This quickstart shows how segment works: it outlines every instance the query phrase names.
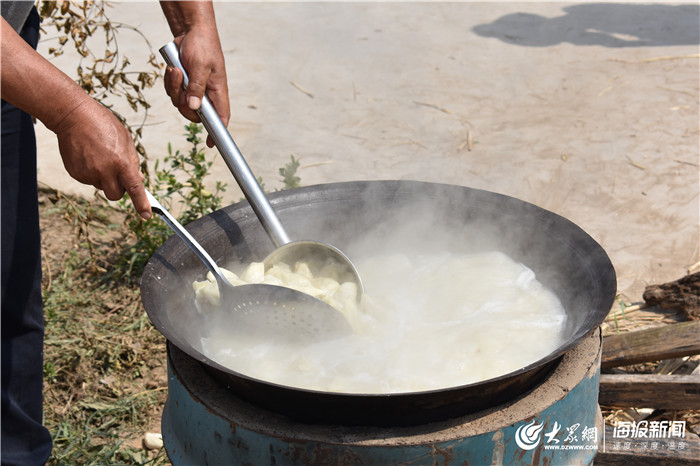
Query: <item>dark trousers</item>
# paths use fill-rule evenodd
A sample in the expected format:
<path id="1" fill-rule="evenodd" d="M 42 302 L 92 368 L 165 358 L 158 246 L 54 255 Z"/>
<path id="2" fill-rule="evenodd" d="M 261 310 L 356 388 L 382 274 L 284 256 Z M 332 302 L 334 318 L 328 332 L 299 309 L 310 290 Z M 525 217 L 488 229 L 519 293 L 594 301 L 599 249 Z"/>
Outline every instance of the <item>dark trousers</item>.
<path id="1" fill-rule="evenodd" d="M 36 143 L 33 122 L 30 116 L 3 100 L 1 127 L 1 254 L 1 403 L 1 421 L 2 439 L 0 456 L 3 465 L 44 465 L 50 454 L 52 446 L 51 436 L 42 423 L 43 413 L 43 340 L 44 332 L 41 287 L 40 238 L 37 195 Z M 39 18 L 35 9 L 30 15 L 20 35 L 35 48 L 38 38 Z M 31 86 L 31 76 L 26 83 Z"/>

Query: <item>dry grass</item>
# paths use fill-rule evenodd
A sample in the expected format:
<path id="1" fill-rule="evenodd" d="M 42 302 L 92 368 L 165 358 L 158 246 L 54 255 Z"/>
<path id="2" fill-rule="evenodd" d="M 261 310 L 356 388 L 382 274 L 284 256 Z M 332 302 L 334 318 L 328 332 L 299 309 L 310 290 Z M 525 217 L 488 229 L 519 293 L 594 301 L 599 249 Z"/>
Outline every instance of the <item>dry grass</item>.
<path id="1" fill-rule="evenodd" d="M 116 283 L 103 280 L 109 267 L 108 260 L 119 246 L 121 220 L 115 212 L 98 202 L 91 203 L 69 198 L 46 189 L 40 194 L 44 299 L 46 330 L 45 345 L 45 422 L 54 437 L 54 450 L 49 464 L 168 464 L 164 451 L 149 452 L 141 447 L 142 434 L 151 431 L 160 432 L 160 417 L 166 394 L 165 343 L 163 337 L 151 326 L 140 302 L 138 290 L 134 284 Z M 77 215 L 87 217 L 91 224 L 89 238 L 73 220 Z"/>

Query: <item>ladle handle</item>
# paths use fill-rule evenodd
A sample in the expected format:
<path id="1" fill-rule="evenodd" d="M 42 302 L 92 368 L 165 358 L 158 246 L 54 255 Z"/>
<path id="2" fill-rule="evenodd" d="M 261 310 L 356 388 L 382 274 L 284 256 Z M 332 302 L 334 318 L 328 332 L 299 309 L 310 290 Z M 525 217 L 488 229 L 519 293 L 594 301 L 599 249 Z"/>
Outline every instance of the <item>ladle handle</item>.
<path id="1" fill-rule="evenodd" d="M 212 258 L 194 238 L 160 203 L 147 189 L 146 194 L 153 211 L 162 217 L 165 222 L 191 249 L 214 275 L 220 287 L 227 285 L 232 286 L 225 277 L 221 270 Z"/>
<path id="2" fill-rule="evenodd" d="M 249 202 L 268 235 L 277 248 L 291 241 L 274 211 L 258 182 L 231 136 L 218 115 L 213 105 L 206 95 L 202 99 L 201 106 L 197 113 L 246 198 Z M 184 87 L 188 85 L 188 76 L 180 60 L 178 47 L 173 41 L 160 48 L 161 54 L 168 65 L 180 69 L 184 77 Z"/>

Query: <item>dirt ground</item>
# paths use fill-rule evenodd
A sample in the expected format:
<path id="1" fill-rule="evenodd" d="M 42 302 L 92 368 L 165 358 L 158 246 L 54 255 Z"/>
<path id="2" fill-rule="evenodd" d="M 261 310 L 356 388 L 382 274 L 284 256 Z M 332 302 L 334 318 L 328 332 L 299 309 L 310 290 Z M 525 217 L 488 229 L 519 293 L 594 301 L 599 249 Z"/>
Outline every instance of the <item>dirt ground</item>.
<path id="1" fill-rule="evenodd" d="M 631 4 L 515 2 L 509 3 L 252 3 L 216 2 L 217 21 L 226 57 L 233 117 L 228 127 L 254 171 L 273 188 L 278 179 L 277 171 L 293 154 L 301 160 L 301 184 L 373 179 L 413 179 L 463 185 L 502 193 L 533 203 L 571 219 L 603 245 L 617 269 L 620 293 L 631 301 L 639 301 L 645 285 L 678 279 L 698 262 L 699 186 L 698 4 Z M 184 149 L 183 118 L 174 110 L 159 83 L 146 94 L 152 106 L 144 131 L 145 146 L 153 158 L 166 152 L 167 142 Z M 115 3 L 110 18 L 139 28 L 155 50 L 171 38 L 157 2 Z M 93 190 L 70 179 L 63 171 L 54 138 L 45 128 L 39 127 L 40 179 L 57 189 L 89 196 Z M 125 32 L 120 39 L 120 51 L 135 63 L 148 57 L 148 48 L 139 36 Z M 217 177 L 228 183 L 231 202 L 240 197 L 223 162 L 217 168 Z M 74 76 L 77 57 L 66 54 L 53 62 Z M 45 49 L 52 44 L 48 39 L 39 45 Z"/>

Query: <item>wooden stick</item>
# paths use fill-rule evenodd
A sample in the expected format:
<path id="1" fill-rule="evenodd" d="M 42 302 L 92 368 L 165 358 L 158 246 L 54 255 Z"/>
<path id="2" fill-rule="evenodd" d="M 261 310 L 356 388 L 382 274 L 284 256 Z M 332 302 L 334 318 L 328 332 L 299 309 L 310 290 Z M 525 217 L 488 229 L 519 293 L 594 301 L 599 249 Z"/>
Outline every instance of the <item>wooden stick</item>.
<path id="1" fill-rule="evenodd" d="M 646 308 L 647 307 L 646 303 L 639 303 L 641 304 L 636 304 L 624 307 L 624 310 L 621 310 L 614 313 L 611 311 L 605 319 L 605 321 L 611 321 L 619 317 L 624 317 L 628 314 L 633 313 Z"/>
<path id="2" fill-rule="evenodd" d="M 666 375 L 644 374 L 600 374 L 600 388 L 599 401 L 602 405 L 618 407 L 641 407 L 661 409 L 694 410 L 700 409 L 700 375 Z"/>
<path id="3" fill-rule="evenodd" d="M 678 357 L 700 354 L 700 321 L 693 321 L 615 335 L 605 336 L 603 343 L 602 366 L 604 368 L 670 359 Z"/>
<path id="4" fill-rule="evenodd" d="M 690 274 L 695 272 L 696 271 L 700 271 L 700 261 L 692 265 L 688 268 L 688 273 Z"/>

